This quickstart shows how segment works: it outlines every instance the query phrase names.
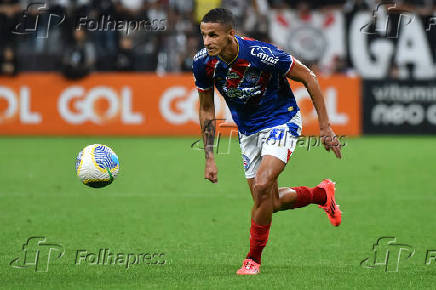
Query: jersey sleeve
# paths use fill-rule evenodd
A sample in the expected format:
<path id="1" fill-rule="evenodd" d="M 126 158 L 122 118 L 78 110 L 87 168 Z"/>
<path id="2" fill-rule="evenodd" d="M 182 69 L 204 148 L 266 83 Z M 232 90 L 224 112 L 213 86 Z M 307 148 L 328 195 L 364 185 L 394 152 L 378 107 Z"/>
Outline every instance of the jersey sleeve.
<path id="1" fill-rule="evenodd" d="M 292 68 L 294 65 L 295 60 L 294 59 L 291 55 L 277 48 L 275 48 L 275 53 L 278 58 L 278 60 L 276 64 L 275 63 L 275 68 L 280 74 L 284 75 L 288 73 Z"/>
<path id="2" fill-rule="evenodd" d="M 193 60 L 192 69 L 195 82 L 195 84 L 198 90 L 203 91 L 209 90 L 209 89 L 213 87 L 214 83 L 212 78 L 209 77 L 206 71 L 206 66 L 204 63 L 203 55 L 201 54 L 202 52 L 201 51 L 195 55 Z"/>

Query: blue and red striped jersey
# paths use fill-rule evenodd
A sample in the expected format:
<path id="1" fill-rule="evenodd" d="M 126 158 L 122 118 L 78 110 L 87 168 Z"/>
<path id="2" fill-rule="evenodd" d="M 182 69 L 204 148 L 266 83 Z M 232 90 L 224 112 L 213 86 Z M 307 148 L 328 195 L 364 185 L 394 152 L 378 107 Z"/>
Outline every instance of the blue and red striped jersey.
<path id="1" fill-rule="evenodd" d="M 286 78 L 287 72 L 291 69 L 295 61 L 292 56 L 270 44 L 247 38 L 236 36 L 238 44 L 238 55 L 232 62 L 228 64 L 217 56 L 210 56 L 204 47 L 194 56 L 192 70 L 198 90 L 209 90 L 215 86 L 226 101 L 234 121 L 238 126 L 238 130 L 245 135 L 249 135 L 266 128 L 270 128 L 288 122 L 299 110 L 293 93 Z"/>

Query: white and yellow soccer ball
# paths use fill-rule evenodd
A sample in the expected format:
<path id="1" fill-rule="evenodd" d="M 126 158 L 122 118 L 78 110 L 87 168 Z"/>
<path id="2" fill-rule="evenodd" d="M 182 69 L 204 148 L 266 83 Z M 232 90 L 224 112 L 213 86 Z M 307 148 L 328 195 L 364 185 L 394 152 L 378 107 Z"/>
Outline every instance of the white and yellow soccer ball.
<path id="1" fill-rule="evenodd" d="M 112 149 L 106 145 L 96 144 L 86 146 L 77 156 L 76 161 L 76 172 L 78 176 L 85 185 L 95 188 L 104 187 L 112 183 L 118 174 L 119 170 L 119 161 L 118 157 Z"/>

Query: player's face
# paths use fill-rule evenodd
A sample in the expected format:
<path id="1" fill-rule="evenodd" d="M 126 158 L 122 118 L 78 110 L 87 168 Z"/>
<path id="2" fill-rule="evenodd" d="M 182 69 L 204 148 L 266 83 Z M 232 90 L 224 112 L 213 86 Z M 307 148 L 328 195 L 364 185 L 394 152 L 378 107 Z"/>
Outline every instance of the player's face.
<path id="1" fill-rule="evenodd" d="M 207 23 L 201 22 L 200 27 L 201 32 L 203 39 L 204 46 L 206 47 L 209 55 L 214 56 L 218 55 L 222 52 L 224 48 L 231 44 L 232 40 L 234 36 L 234 30 L 223 24 L 219 23 Z"/>

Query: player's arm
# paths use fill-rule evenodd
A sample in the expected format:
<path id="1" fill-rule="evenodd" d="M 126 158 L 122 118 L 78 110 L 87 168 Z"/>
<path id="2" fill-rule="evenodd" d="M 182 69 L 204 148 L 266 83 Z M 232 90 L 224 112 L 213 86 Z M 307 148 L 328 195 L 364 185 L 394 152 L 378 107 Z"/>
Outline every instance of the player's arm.
<path id="1" fill-rule="evenodd" d="M 315 108 L 317 112 L 320 129 L 320 135 L 323 141 L 325 149 L 328 151 L 333 150 L 337 158 L 341 158 L 341 147 L 339 141 L 336 136 L 333 130 L 331 129 L 329 119 L 326 108 L 323 95 L 319 86 L 316 75 L 308 68 L 299 61 L 294 59 L 294 63 L 292 67 L 288 72 L 286 76 L 291 79 L 303 83 L 307 89 L 310 95 Z"/>
<path id="2" fill-rule="evenodd" d="M 207 179 L 214 183 L 218 182 L 217 177 L 217 173 L 218 173 L 214 157 L 213 151 L 215 138 L 216 124 L 215 115 L 214 96 L 214 92 L 213 88 L 206 90 L 199 90 L 199 99 L 200 103 L 199 114 L 199 118 L 203 139 L 205 155 L 205 179 Z"/>

